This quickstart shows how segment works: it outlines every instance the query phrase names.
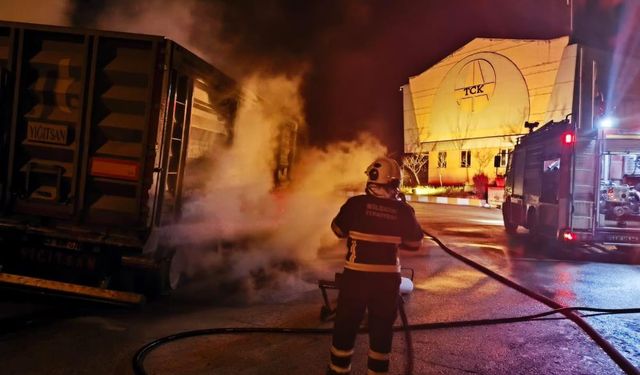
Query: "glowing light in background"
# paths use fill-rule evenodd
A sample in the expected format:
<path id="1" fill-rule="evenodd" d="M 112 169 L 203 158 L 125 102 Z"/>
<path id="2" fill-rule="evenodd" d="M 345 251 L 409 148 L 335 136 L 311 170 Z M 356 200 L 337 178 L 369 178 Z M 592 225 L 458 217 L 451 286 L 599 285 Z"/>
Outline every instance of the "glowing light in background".
<path id="1" fill-rule="evenodd" d="M 611 117 L 603 117 L 599 122 L 599 126 L 602 128 L 611 128 L 615 126 L 617 122 L 617 121 L 615 118 Z"/>
<path id="2" fill-rule="evenodd" d="M 614 54 L 608 82 L 607 93 L 606 113 L 615 113 L 617 106 L 621 104 L 621 100 L 630 94 L 628 90 L 633 90 L 638 83 L 640 71 L 640 65 L 637 58 L 633 59 L 629 58 L 631 56 L 636 56 L 640 55 L 640 33 L 638 33 L 638 23 L 640 20 L 640 1 L 613 1 L 603 2 L 605 6 L 621 6 L 620 17 L 616 36 L 614 40 Z"/>

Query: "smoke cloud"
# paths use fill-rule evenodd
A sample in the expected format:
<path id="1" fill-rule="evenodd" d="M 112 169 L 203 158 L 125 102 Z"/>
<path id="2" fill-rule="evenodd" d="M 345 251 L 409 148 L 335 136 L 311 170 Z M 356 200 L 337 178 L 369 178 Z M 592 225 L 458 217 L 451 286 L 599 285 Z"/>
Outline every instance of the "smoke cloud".
<path id="1" fill-rule="evenodd" d="M 367 42 L 374 33 L 380 33 L 381 20 L 386 19 L 385 7 L 365 0 L 335 1 L 308 1 L 266 0 L 258 2 L 246 0 L 184 0 L 180 1 L 162 0 L 93 0 L 88 2 L 73 0 L 70 14 L 73 25 L 134 32 L 165 35 L 188 48 L 237 80 L 259 74 L 270 76 L 280 75 L 301 77 L 305 103 L 304 111 L 309 122 L 309 140 L 317 145 L 325 145 L 334 140 L 355 139 L 357 134 L 365 129 L 390 143 L 399 144 L 397 132 L 388 130 L 390 125 L 398 125 L 398 111 L 393 112 L 393 123 L 384 118 L 381 109 L 393 102 L 386 99 L 381 103 L 371 95 L 377 90 L 395 95 L 401 81 L 383 87 L 378 84 L 379 78 L 375 72 L 383 71 L 375 59 L 359 54 L 372 46 Z M 347 59 L 356 63 L 355 70 L 346 74 L 341 68 Z M 370 120 L 375 120 L 384 126 L 366 128 Z M 363 56 L 355 61 L 349 56 Z"/>
<path id="2" fill-rule="evenodd" d="M 196 279 L 208 274 L 204 281 L 209 289 L 235 282 L 234 292 L 240 291 L 252 300 L 281 299 L 292 293 L 315 288 L 315 284 L 304 281 L 303 274 L 313 273 L 319 249 L 338 243 L 329 225 L 345 197 L 346 190 L 363 189 L 365 179 L 364 170 L 371 160 L 386 151 L 380 143 L 369 136 L 363 136 L 357 141 L 336 143 L 322 149 L 314 148 L 302 150 L 294 169 L 292 183 L 285 189 L 276 189 L 273 180 L 275 144 L 280 124 L 294 120 L 303 125 L 302 100 L 299 95 L 300 78 L 253 76 L 245 82 L 246 91 L 254 94 L 243 101 L 236 119 L 233 145 L 217 158 L 205 190 L 192 197 L 185 207 L 184 221 L 169 230 L 174 245 L 178 245 L 187 257 L 187 273 Z"/>
<path id="3" fill-rule="evenodd" d="M 345 24 L 354 30 L 365 30 L 358 26 L 365 26 L 369 17 L 369 8 L 363 0 L 351 1 L 305 2 L 274 0 L 264 0 L 258 4 L 253 1 L 195 0 L 172 1 L 168 0 L 140 0 L 133 2 L 122 0 L 92 0 L 88 1 L 73 1 L 70 10 L 70 20 L 73 25 L 139 33 L 147 33 L 167 36 L 195 52 L 234 77 L 241 79 L 259 72 L 272 75 L 283 74 L 301 74 L 311 66 L 310 62 L 330 47 L 343 36 Z"/>
<path id="4" fill-rule="evenodd" d="M 315 2 L 308 4 L 268 0 L 258 6 L 253 2 L 144 0 L 133 3 L 121 1 L 102 3 L 101 7 L 86 7 L 80 2 L 75 3 L 74 22 L 88 26 L 123 31 L 164 35 L 183 45 L 241 81 L 246 95 L 238 112 L 234 127 L 234 142 L 231 148 L 217 157 L 205 190 L 185 205 L 183 221 L 171 230 L 173 240 L 187 255 L 187 272 L 193 277 L 210 276 L 205 279 L 220 286 L 233 281 L 240 282 L 242 291 L 254 298 L 280 298 L 279 290 L 295 291 L 316 286 L 301 281 L 300 273 L 311 268 L 319 248 L 337 243 L 328 226 L 345 197 L 341 190 L 364 182 L 364 169 L 373 158 L 385 153 L 384 147 L 370 137 L 364 136 L 357 141 L 334 144 L 321 149 L 301 150 L 294 168 L 293 184 L 287 189 L 274 192 L 273 179 L 275 149 L 279 126 L 294 121 L 302 130 L 306 126 L 304 100 L 300 93 L 316 54 L 327 47 L 338 34 L 340 25 L 349 20 L 358 24 L 367 19 L 367 10 L 356 2 L 345 5 L 339 2 Z"/>

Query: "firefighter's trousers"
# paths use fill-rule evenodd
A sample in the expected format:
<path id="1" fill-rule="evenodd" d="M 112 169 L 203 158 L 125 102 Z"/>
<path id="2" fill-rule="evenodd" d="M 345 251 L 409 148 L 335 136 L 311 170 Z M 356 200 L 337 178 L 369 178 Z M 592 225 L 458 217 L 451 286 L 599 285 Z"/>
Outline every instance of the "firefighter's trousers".
<path id="1" fill-rule="evenodd" d="M 401 278 L 399 273 L 362 272 L 345 269 L 338 282 L 339 292 L 331 352 L 330 373 L 339 374 L 349 373 L 351 366 L 351 359 L 358 329 L 366 311 L 368 311 L 369 340 L 368 369 L 374 373 L 388 373 L 389 361 L 393 335 L 393 324 L 396 318 L 399 300 L 399 287 Z"/>

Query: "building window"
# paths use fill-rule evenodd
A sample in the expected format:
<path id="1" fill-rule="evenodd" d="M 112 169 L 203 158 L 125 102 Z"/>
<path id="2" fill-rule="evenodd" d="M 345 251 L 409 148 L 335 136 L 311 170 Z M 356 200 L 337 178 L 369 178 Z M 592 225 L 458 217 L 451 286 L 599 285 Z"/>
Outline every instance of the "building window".
<path id="1" fill-rule="evenodd" d="M 461 158 L 460 167 L 465 168 L 467 168 L 471 166 L 471 151 L 467 150 L 463 150 L 462 152 L 461 150 Z"/>
<path id="2" fill-rule="evenodd" d="M 447 156 L 447 153 L 445 152 L 439 152 L 438 155 L 438 168 L 446 168 L 447 166 L 446 160 Z"/>
<path id="3" fill-rule="evenodd" d="M 508 155 L 509 153 L 507 149 L 501 149 L 498 154 L 499 158 L 499 167 L 501 168 L 505 168 L 507 165 L 508 159 Z"/>

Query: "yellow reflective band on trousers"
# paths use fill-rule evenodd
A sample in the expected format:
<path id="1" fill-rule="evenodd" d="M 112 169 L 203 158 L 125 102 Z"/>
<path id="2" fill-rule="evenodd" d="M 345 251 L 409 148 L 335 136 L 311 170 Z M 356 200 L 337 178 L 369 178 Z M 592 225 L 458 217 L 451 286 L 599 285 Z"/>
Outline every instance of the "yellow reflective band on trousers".
<path id="1" fill-rule="evenodd" d="M 382 353 L 374 351 L 370 349 L 368 353 L 368 357 L 375 360 L 384 361 L 388 361 L 390 357 L 390 354 L 388 353 Z"/>
<path id="2" fill-rule="evenodd" d="M 369 264 L 359 263 L 347 261 L 345 264 L 344 268 L 350 269 L 355 271 L 372 272 L 397 273 L 401 272 L 401 268 L 399 264 L 393 265 Z"/>
<path id="3" fill-rule="evenodd" d="M 342 350 L 338 349 L 333 346 L 331 346 L 330 352 L 334 355 L 338 357 L 348 357 L 353 355 L 354 351 L 353 349 L 351 350 Z"/>
<path id="4" fill-rule="evenodd" d="M 367 374 L 387 374 L 389 367 L 390 353 L 383 353 L 375 351 L 370 348 L 368 354 L 368 370 Z"/>
<path id="5" fill-rule="evenodd" d="M 339 349 L 332 345 L 330 349 L 331 356 L 331 360 L 329 366 L 333 373 L 342 374 L 349 374 L 351 370 L 351 358 L 354 352 L 354 349 L 348 350 L 343 350 Z"/>
<path id="6" fill-rule="evenodd" d="M 351 365 L 345 368 L 336 366 L 337 365 L 331 364 L 329 366 L 331 370 L 335 372 L 336 373 L 342 374 L 346 374 L 350 373 L 351 369 Z"/>
<path id="7" fill-rule="evenodd" d="M 353 231 L 349 231 L 349 237 L 356 240 L 361 240 L 371 242 L 383 243 L 394 244 L 398 245 L 402 243 L 401 237 L 397 236 L 393 236 L 372 234 Z"/>

